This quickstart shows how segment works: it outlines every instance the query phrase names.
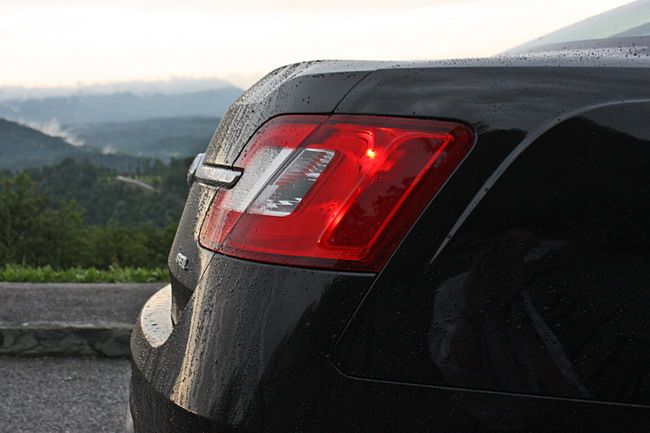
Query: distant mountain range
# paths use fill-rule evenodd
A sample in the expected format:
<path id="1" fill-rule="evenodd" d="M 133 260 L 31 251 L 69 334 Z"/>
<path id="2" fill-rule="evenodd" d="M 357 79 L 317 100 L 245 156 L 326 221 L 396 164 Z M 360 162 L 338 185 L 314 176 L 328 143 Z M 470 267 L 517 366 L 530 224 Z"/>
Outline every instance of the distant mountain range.
<path id="1" fill-rule="evenodd" d="M 79 125 L 66 126 L 62 128 L 68 136 L 75 141 L 105 153 L 122 153 L 164 160 L 193 156 L 205 150 L 221 118 L 215 117 L 206 117 L 192 116 L 188 117 L 162 118 L 128 122 L 94 123 Z"/>
<path id="2" fill-rule="evenodd" d="M 159 159 L 164 161 L 192 156 L 205 149 L 221 118 L 230 106 L 244 91 L 220 79 L 172 79 L 164 81 L 115 83 L 69 87 L 47 88 L 0 87 L 0 167 L 15 170 L 57 163 L 66 158 L 87 159 L 93 163 L 122 170 L 136 167 L 146 159 Z"/>
<path id="3" fill-rule="evenodd" d="M 41 87 L 6 86 L 0 86 L 0 101 L 13 100 L 38 99 L 53 97 L 61 97 L 85 95 L 110 95 L 118 93 L 130 93 L 135 95 L 166 94 L 180 94 L 236 87 L 233 83 L 217 78 L 190 78 L 176 77 L 165 80 L 145 81 L 129 81 L 94 84 L 82 84 L 75 86 Z"/>
<path id="4" fill-rule="evenodd" d="M 28 124 L 44 124 L 54 121 L 60 124 L 75 125 L 90 123 L 135 121 L 162 117 L 201 116 L 215 119 L 222 116 L 230 105 L 242 94 L 242 90 L 235 87 L 222 88 L 185 93 L 163 94 L 165 93 L 139 94 L 127 92 L 111 94 L 84 94 L 65 96 L 57 96 L 33 99 L 13 99 L 0 101 L 0 118 Z"/>
<path id="5" fill-rule="evenodd" d="M 67 158 L 78 160 L 88 160 L 95 164 L 123 170 L 129 170 L 137 168 L 144 160 L 133 156 L 123 154 L 119 155 L 103 154 L 99 151 L 85 146 L 74 146 L 59 137 L 53 137 L 36 130 L 14 122 L 0 119 L 0 169 L 19 170 L 30 167 L 37 167 L 54 164 L 62 161 Z"/>

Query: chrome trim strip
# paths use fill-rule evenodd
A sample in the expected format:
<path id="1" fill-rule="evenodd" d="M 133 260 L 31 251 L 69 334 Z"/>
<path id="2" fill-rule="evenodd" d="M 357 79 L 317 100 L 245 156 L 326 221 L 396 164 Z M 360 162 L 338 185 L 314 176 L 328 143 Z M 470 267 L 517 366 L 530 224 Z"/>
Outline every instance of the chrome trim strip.
<path id="1" fill-rule="evenodd" d="M 196 170 L 195 179 L 199 182 L 208 185 L 230 188 L 234 186 L 242 175 L 242 172 L 227 168 L 210 166 L 206 165 L 202 165 Z"/>
<path id="2" fill-rule="evenodd" d="M 198 168 L 202 165 L 205 158 L 205 153 L 198 153 L 195 157 L 188 170 L 187 177 L 187 183 L 190 187 L 194 181 L 196 172 Z"/>

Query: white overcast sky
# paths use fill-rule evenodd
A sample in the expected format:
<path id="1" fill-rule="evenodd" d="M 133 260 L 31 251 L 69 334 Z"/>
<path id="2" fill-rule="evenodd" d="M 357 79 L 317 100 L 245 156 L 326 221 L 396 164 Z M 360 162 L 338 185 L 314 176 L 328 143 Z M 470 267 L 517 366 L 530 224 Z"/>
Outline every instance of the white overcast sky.
<path id="1" fill-rule="evenodd" d="M 72 85 L 134 80 L 155 80 L 176 77 L 218 77 L 228 79 L 244 87 L 275 67 L 303 60 L 340 59 L 412 60 L 488 56 L 574 22 L 627 3 L 623 0 L 324 0 L 318 2 L 309 0 L 112 0 L 0 0 L 0 85 L 41 86 Z"/>

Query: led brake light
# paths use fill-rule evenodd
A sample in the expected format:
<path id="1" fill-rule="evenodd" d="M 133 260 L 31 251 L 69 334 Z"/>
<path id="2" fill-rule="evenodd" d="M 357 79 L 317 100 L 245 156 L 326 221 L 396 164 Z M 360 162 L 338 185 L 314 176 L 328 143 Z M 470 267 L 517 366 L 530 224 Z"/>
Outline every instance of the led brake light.
<path id="1" fill-rule="evenodd" d="M 357 271 L 379 271 L 425 207 L 470 149 L 474 140 L 473 133 L 466 126 L 452 122 L 372 116 L 338 115 L 331 116 L 294 115 L 277 117 L 266 123 L 253 137 L 234 165 L 244 169 L 244 173 L 233 189 L 218 191 L 204 222 L 199 242 L 205 247 L 230 256 L 271 263 Z"/>

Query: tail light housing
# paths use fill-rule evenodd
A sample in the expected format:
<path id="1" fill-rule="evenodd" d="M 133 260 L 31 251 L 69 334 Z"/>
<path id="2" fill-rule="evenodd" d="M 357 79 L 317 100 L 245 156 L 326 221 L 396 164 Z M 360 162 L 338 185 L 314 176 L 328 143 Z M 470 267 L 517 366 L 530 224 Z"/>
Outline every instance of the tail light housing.
<path id="1" fill-rule="evenodd" d="M 426 206 L 469 151 L 474 141 L 474 135 L 468 127 L 454 122 L 373 116 L 345 115 L 322 116 L 314 115 L 290 115 L 273 118 L 258 130 L 234 164 L 245 171 L 234 188 L 218 190 L 204 221 L 200 236 L 201 245 L 217 252 L 239 258 L 279 264 L 343 270 L 378 272 Z"/>

